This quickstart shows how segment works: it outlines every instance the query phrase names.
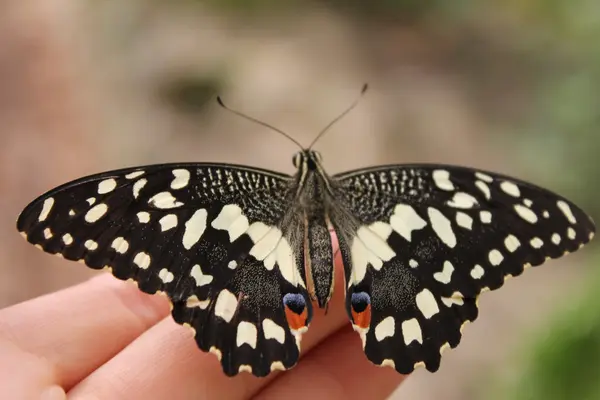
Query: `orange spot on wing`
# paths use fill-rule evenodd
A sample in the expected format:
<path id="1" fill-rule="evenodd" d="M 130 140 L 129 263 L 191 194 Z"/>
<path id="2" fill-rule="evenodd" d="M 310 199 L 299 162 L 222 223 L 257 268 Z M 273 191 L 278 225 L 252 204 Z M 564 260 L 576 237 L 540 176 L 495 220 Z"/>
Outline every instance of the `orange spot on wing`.
<path id="1" fill-rule="evenodd" d="M 293 330 L 298 330 L 306 326 L 308 315 L 308 310 L 306 306 L 301 314 L 297 314 L 286 306 L 285 307 L 285 313 L 288 323 L 289 327 Z"/>
<path id="2" fill-rule="evenodd" d="M 370 326 L 371 316 L 371 306 L 369 303 L 366 308 L 361 312 L 359 313 L 354 311 L 353 307 L 351 310 L 352 318 L 355 325 L 365 329 L 369 327 Z"/>

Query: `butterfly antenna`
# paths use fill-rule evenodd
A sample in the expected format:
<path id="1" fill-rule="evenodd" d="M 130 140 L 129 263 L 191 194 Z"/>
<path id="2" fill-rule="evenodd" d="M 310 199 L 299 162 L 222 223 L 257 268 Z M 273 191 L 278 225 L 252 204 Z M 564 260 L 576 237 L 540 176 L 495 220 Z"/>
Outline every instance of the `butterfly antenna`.
<path id="1" fill-rule="evenodd" d="M 316 142 L 336 123 L 356 107 L 368 88 L 368 84 L 366 82 L 362 88 L 360 93 L 352 104 L 344 111 L 333 120 L 324 128 L 320 132 L 313 141 L 307 149 L 311 149 Z"/>
<path id="2" fill-rule="evenodd" d="M 222 100 L 220 96 L 217 96 L 217 101 L 220 106 L 229 111 L 240 117 L 258 124 L 279 133 L 294 143 L 301 149 L 304 147 L 296 140 L 288 134 L 281 130 L 273 126 L 254 118 L 244 114 L 225 105 Z"/>

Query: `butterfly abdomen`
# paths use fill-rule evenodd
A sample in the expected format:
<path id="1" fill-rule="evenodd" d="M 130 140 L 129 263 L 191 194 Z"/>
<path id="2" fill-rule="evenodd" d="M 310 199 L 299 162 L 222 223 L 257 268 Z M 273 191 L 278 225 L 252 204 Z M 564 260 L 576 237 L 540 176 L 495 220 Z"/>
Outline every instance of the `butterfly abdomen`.
<path id="1" fill-rule="evenodd" d="M 331 236 L 326 221 L 325 214 L 317 214 L 308 218 L 306 227 L 307 235 L 307 251 L 308 269 L 309 278 L 312 282 L 312 288 L 314 297 L 316 297 L 319 307 L 324 308 L 331 297 L 333 286 L 333 279 L 334 269 Z"/>

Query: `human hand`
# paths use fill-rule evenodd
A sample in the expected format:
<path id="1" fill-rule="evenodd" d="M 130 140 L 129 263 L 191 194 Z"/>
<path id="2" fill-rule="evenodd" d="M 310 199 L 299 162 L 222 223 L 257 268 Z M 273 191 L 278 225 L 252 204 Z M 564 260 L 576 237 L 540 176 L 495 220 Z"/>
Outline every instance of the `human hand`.
<path id="1" fill-rule="evenodd" d="M 131 284 L 119 281 L 108 274 L 103 274 L 76 286 L 0 310 L 0 398 L 25 400 L 34 399 L 52 400 L 69 399 L 230 399 L 266 398 L 306 399 L 340 399 L 353 398 L 385 399 L 404 378 L 391 368 L 381 368 L 370 363 L 363 352 L 359 336 L 352 330 L 343 306 L 344 291 L 341 264 L 338 256 L 336 262 L 336 287 L 327 315 L 317 308 L 309 330 L 303 337 L 301 359 L 296 367 L 285 372 L 274 372 L 266 378 L 257 378 L 244 372 L 231 379 L 224 375 L 215 356 L 201 352 L 197 347 L 190 329 L 176 324 L 169 315 L 169 304 L 165 297 L 144 294 Z"/>

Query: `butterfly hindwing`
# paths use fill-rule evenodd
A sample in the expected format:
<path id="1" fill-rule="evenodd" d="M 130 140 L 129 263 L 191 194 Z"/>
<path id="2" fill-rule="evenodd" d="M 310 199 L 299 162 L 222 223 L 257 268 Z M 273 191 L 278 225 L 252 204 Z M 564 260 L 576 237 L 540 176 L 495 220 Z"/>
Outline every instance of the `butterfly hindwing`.
<path id="1" fill-rule="evenodd" d="M 79 179 L 46 193 L 30 204 L 19 217 L 17 226 L 30 242 L 51 253 L 83 262 L 93 269 L 109 268 L 118 279 L 135 281 L 141 290 L 148 293 L 165 292 L 173 303 L 173 315 L 176 321 L 194 327 L 199 348 L 219 354 L 225 374 L 234 375 L 244 369 L 262 377 L 274 369 L 288 369 L 298 361 L 300 335 L 305 331 L 312 315 L 304 278 L 303 242 L 297 240 L 302 227 L 288 215 L 290 178 L 285 175 L 252 168 L 217 164 L 166 164 L 114 171 Z"/>
<path id="2" fill-rule="evenodd" d="M 502 175 L 460 167 L 441 165 L 407 165 L 380 167 L 334 175 L 336 199 L 339 210 L 333 222 L 339 237 L 348 288 L 346 298 L 347 310 L 355 328 L 361 335 L 367 357 L 374 363 L 393 366 L 401 373 L 410 373 L 417 364 L 424 364 L 430 372 L 439 369 L 442 349 L 459 345 L 463 325 L 477 317 L 477 297 L 482 291 L 500 288 L 507 277 L 520 275 L 526 267 L 539 265 L 549 258 L 555 258 L 576 250 L 591 239 L 595 228 L 590 218 L 571 202 L 555 194 L 525 182 Z"/>

